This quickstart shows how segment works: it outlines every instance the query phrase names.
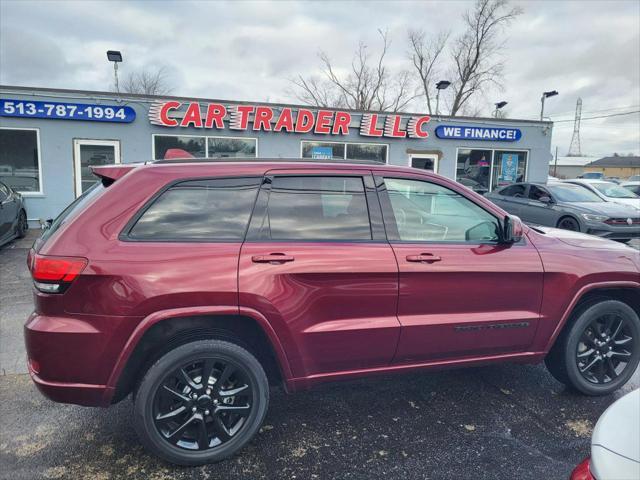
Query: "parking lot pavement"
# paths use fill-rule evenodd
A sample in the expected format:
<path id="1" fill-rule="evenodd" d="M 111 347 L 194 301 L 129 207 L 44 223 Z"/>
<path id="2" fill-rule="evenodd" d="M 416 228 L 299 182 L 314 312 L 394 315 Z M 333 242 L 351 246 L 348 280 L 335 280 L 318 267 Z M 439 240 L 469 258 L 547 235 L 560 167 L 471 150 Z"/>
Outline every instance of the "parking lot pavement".
<path id="1" fill-rule="evenodd" d="M 0 479 L 158 479 L 377 479 L 566 479 L 572 468 L 588 453 L 590 433 L 600 414 L 619 396 L 640 386 L 640 369 L 622 391 L 607 397 L 591 398 L 572 393 L 554 380 L 541 365 L 507 365 L 396 376 L 329 385 L 288 396 L 279 389 L 272 389 L 270 409 L 261 431 L 243 451 L 223 463 L 195 468 L 174 467 L 148 455 L 139 445 L 132 427 L 130 398 L 106 410 L 56 404 L 40 396 L 23 370 L 22 325 L 31 308 L 29 280 L 25 263 L 26 252 L 31 243 L 28 239 L 0 249 L 0 327 L 0 361 L 7 374 L 0 377 Z"/>

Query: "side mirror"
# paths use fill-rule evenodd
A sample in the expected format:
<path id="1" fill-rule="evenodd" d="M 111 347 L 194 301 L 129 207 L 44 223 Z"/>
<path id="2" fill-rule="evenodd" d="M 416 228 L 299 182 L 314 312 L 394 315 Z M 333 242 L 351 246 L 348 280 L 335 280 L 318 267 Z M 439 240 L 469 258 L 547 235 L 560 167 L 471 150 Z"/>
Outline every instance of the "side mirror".
<path id="1" fill-rule="evenodd" d="M 510 215 L 506 215 L 504 219 L 503 226 L 502 243 L 506 243 L 510 244 L 519 242 L 522 238 L 524 229 L 522 222 L 519 217 Z"/>
<path id="2" fill-rule="evenodd" d="M 553 202 L 552 198 L 546 195 L 541 197 L 538 200 L 543 203 L 548 204 L 554 203 Z"/>

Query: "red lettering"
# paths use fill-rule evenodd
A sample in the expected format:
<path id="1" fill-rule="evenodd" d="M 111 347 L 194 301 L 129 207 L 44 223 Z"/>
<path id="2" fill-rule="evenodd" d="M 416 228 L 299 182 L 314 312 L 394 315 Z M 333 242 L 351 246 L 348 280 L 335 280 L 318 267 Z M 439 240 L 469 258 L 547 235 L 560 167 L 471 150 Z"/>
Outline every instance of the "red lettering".
<path id="1" fill-rule="evenodd" d="M 167 126 L 173 127 L 178 125 L 178 121 L 175 119 L 168 116 L 170 110 L 175 110 L 181 107 L 181 103 L 176 101 L 170 101 L 163 104 L 159 112 L 159 118 L 162 125 Z"/>
<path id="2" fill-rule="evenodd" d="M 234 123 L 233 128 L 237 130 L 246 130 L 248 126 L 249 114 L 254 111 L 254 106 L 240 105 L 235 108 L 239 116 Z"/>
<path id="3" fill-rule="evenodd" d="M 216 128 L 220 129 L 224 129 L 224 124 L 223 119 L 226 114 L 226 109 L 223 105 L 219 104 L 212 103 L 208 105 L 205 123 L 205 128 L 211 128 L 215 124 Z"/>
<path id="4" fill-rule="evenodd" d="M 254 118 L 253 126 L 253 130 L 256 131 L 262 130 L 267 131 L 271 131 L 271 121 L 273 117 L 273 110 L 269 107 L 257 107 Z"/>
<path id="5" fill-rule="evenodd" d="M 400 129 L 401 120 L 402 120 L 401 116 L 397 115 L 390 115 L 386 117 L 385 123 L 384 136 L 388 137 L 397 138 L 402 138 L 406 136 L 406 132 Z"/>
<path id="6" fill-rule="evenodd" d="M 430 120 L 430 116 L 422 116 L 415 120 L 415 124 L 414 124 L 412 133 L 414 137 L 419 138 L 427 138 L 429 135 L 426 129 L 426 125 Z"/>
<path id="7" fill-rule="evenodd" d="M 345 135 L 349 133 L 349 127 L 351 120 L 351 115 L 347 112 L 341 112 L 339 111 L 335 113 L 335 118 L 332 132 L 334 135 L 339 134 L 345 134 Z"/>
<path id="8" fill-rule="evenodd" d="M 291 108 L 285 106 L 282 110 L 273 130 L 276 131 L 280 131 L 284 128 L 285 132 L 293 132 L 294 130 L 292 114 Z"/>
<path id="9" fill-rule="evenodd" d="M 320 110 L 317 114 L 315 130 L 313 131 L 317 134 L 330 134 L 330 127 L 331 119 L 333 115 L 333 112 L 325 110 Z"/>
<path id="10" fill-rule="evenodd" d="M 299 109 L 296 120 L 295 133 L 308 133 L 313 129 L 314 119 L 313 113 L 309 110 L 305 109 Z"/>
<path id="11" fill-rule="evenodd" d="M 200 106 L 199 102 L 193 102 L 189 104 L 187 109 L 180 125 L 182 127 L 187 127 L 191 124 L 198 128 L 202 128 L 202 120 Z"/>
<path id="12" fill-rule="evenodd" d="M 384 132 L 382 129 L 377 128 L 378 114 L 364 114 L 362 120 L 363 125 L 365 128 L 364 135 L 369 136 L 381 137 Z"/>

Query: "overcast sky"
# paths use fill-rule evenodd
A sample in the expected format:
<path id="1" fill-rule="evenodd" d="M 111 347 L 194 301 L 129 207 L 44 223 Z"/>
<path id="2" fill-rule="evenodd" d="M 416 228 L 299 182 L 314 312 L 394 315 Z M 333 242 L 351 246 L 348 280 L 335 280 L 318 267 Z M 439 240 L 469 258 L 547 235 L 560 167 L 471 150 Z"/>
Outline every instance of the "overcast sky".
<path id="1" fill-rule="evenodd" d="M 393 42 L 389 55 L 389 67 L 397 70 L 408 68 L 406 35 L 409 29 L 423 28 L 427 33 L 447 29 L 454 35 L 462 28 L 461 14 L 474 3 L 466 1 L 378 2 L 242 2 L 226 3 L 209 1 L 155 2 L 34 1 L 0 0 L 0 84 L 96 90 L 112 89 L 113 71 L 105 56 L 106 49 L 122 50 L 124 58 L 120 74 L 164 64 L 170 72 L 174 95 L 240 100 L 295 102 L 288 79 L 297 74 L 313 75 L 319 72 L 318 50 L 324 50 L 338 67 L 348 67 L 358 40 L 364 40 L 373 51 L 379 45 L 376 29 L 387 29 Z M 489 116 L 493 102 L 506 100 L 509 117 L 534 119 L 539 115 L 541 91 L 557 89 L 561 95 L 547 100 L 546 113 L 555 123 L 552 144 L 564 156 L 570 144 L 576 99 L 583 98 L 582 153 L 597 156 L 615 152 L 640 154 L 640 113 L 590 120 L 586 118 L 640 110 L 640 1 L 546 1 L 514 1 L 525 11 L 507 31 L 504 90 L 489 92 L 478 101 Z M 423 111 L 419 101 L 410 110 Z"/>

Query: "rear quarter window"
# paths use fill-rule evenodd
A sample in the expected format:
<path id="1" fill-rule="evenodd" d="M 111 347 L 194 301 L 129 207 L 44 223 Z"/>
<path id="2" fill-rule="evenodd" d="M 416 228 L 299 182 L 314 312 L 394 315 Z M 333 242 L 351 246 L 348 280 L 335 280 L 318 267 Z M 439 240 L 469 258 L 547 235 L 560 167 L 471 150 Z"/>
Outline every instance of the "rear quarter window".
<path id="1" fill-rule="evenodd" d="M 152 241 L 239 241 L 243 240 L 261 180 L 257 178 L 233 178 L 185 181 L 172 185 L 158 196 L 138 214 L 129 230 L 127 238 L 133 240 Z"/>

